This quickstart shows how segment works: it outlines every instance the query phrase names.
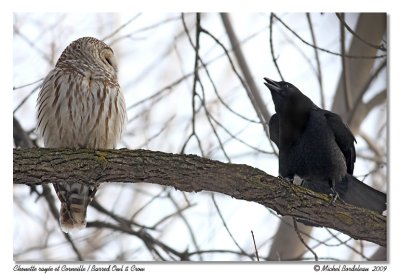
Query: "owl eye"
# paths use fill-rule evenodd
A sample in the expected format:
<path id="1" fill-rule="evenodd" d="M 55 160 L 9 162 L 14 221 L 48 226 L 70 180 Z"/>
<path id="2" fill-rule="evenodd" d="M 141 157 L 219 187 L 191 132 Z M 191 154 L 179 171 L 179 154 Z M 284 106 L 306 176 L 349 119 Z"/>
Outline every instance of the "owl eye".
<path id="1" fill-rule="evenodd" d="M 100 54 L 102 58 L 102 60 L 105 64 L 110 66 L 114 68 L 116 71 L 116 65 L 114 57 L 112 51 L 105 49 Z"/>
<path id="2" fill-rule="evenodd" d="M 111 66 L 113 66 L 111 60 L 109 58 L 105 58 L 106 62 Z"/>

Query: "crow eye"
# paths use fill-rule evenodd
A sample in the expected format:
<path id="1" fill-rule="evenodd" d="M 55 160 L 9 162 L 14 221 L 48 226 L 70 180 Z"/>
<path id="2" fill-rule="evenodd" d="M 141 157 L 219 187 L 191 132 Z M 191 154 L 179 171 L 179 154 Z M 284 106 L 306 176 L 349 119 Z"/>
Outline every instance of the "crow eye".
<path id="1" fill-rule="evenodd" d="M 285 88 L 289 88 L 289 84 L 285 84 L 284 87 Z"/>

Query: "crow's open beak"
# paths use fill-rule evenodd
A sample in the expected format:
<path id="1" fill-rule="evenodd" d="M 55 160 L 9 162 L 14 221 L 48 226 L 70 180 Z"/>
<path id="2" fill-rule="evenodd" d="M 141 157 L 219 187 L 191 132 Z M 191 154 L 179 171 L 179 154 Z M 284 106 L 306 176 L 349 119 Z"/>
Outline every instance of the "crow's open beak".
<path id="1" fill-rule="evenodd" d="M 274 91 L 278 92 L 280 91 L 280 87 L 278 83 L 268 78 L 264 77 L 265 82 L 263 83 L 271 90 L 269 91 Z"/>

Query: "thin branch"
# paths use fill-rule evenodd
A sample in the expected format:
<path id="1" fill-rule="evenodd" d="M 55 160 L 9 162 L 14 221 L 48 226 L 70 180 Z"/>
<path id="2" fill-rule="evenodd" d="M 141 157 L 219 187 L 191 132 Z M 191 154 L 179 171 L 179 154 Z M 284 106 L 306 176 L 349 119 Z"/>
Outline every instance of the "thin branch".
<path id="1" fill-rule="evenodd" d="M 386 67 L 387 63 L 385 59 L 371 75 L 361 89 L 361 90 L 358 94 L 353 107 L 347 118 L 347 123 L 351 125 L 355 114 L 362 104 L 362 99 L 366 92 L 368 91 L 371 84 L 377 77 Z"/>
<path id="2" fill-rule="evenodd" d="M 43 195 L 45 198 L 49 206 L 50 211 L 52 214 L 56 222 L 58 223 L 59 218 L 59 214 L 57 209 L 55 205 L 55 201 L 53 196 L 51 193 L 50 187 L 47 185 L 42 185 L 43 189 Z M 83 257 L 80 253 L 80 252 L 76 246 L 70 235 L 67 233 L 62 232 L 63 235 L 67 241 L 70 245 L 72 249 L 75 253 L 79 261 L 84 261 Z"/>
<path id="3" fill-rule="evenodd" d="M 254 235 L 253 231 L 251 230 L 252 237 L 255 250 L 255 254 L 256 254 L 257 261 L 260 261 L 257 248 Z"/>
<path id="4" fill-rule="evenodd" d="M 212 122 L 211 118 L 211 115 L 206 105 L 204 88 L 200 81 L 203 98 L 201 99 L 202 105 L 204 109 L 206 116 L 208 122 L 218 142 L 220 148 L 223 153 L 223 154 L 228 161 L 231 162 L 231 160 L 228 154 L 225 149 L 222 141 L 217 131 L 217 130 Z M 203 153 L 202 156 L 205 156 Z"/>
<path id="5" fill-rule="evenodd" d="M 196 41 L 194 45 L 190 38 L 190 34 L 185 22 L 184 18 L 184 14 L 182 12 L 181 17 L 185 32 L 191 45 L 195 51 L 195 56 L 194 69 L 193 71 L 194 77 L 192 89 L 192 100 L 191 104 L 192 108 L 192 131 L 191 133 L 182 147 L 181 153 L 184 153 L 186 146 L 191 138 L 191 137 L 195 137 L 197 144 L 203 156 L 204 152 L 202 148 L 200 139 L 196 132 L 196 113 L 197 113 L 195 105 L 195 100 L 198 95 L 196 88 L 198 82 L 201 85 L 198 72 L 199 66 L 199 59 L 200 37 L 201 28 L 200 24 L 201 18 L 200 13 L 196 13 Z"/>
<path id="6" fill-rule="evenodd" d="M 374 108 L 386 102 L 387 98 L 387 89 L 385 88 L 379 92 L 367 102 L 365 104 L 365 112 L 368 113 Z"/>
<path id="7" fill-rule="evenodd" d="M 310 13 L 306 13 L 308 24 L 310 29 L 311 37 L 312 35 L 312 40 L 314 47 L 315 51 L 314 49 L 316 63 L 317 65 L 317 77 L 320 90 L 321 104 L 321 106 L 324 110 L 325 108 L 325 98 L 323 88 L 322 73 L 320 60 L 318 51 L 315 47 L 317 47 L 317 43 L 313 26 L 311 19 Z"/>
<path id="8" fill-rule="evenodd" d="M 39 53 L 39 55 L 51 65 L 55 65 L 53 63 L 53 60 L 49 57 L 48 56 L 47 52 L 44 51 L 36 45 L 36 43 L 30 40 L 30 38 L 24 34 L 14 25 L 13 29 L 15 34 L 21 38 L 24 41 L 32 48 Z"/>
<path id="9" fill-rule="evenodd" d="M 24 98 L 20 103 L 14 110 L 13 113 L 15 114 L 27 101 L 41 86 L 41 84 L 40 84 L 36 86 L 29 94 L 24 97 Z"/>
<path id="10" fill-rule="evenodd" d="M 380 159 L 384 158 L 384 154 L 381 149 L 376 142 L 376 140 L 374 140 L 368 136 L 368 134 L 361 130 L 360 129 L 359 134 L 367 144 L 370 150 Z M 376 163 L 378 164 L 383 160 L 379 161 Z"/>
<path id="11" fill-rule="evenodd" d="M 259 147 L 253 146 L 239 138 L 240 137 L 236 137 L 244 130 L 240 130 L 240 131 L 235 133 L 231 133 L 226 127 L 210 114 L 210 118 L 220 127 L 233 139 L 246 146 L 258 152 L 265 154 L 274 154 L 274 152 L 270 152 L 260 149 Z"/>
<path id="12" fill-rule="evenodd" d="M 166 215 L 162 218 L 152 225 L 151 229 L 155 229 L 160 226 L 160 225 L 173 217 L 176 217 L 177 215 L 181 217 L 183 212 L 188 209 L 192 207 L 193 205 L 190 204 L 182 208 L 177 208 L 177 211 L 174 212 L 170 214 Z M 170 194 L 167 195 L 169 196 L 171 200 L 171 198 Z"/>
<path id="13" fill-rule="evenodd" d="M 230 41 L 232 49 L 234 53 L 243 74 L 245 78 L 246 82 L 244 82 L 241 76 L 237 73 L 234 65 L 230 58 L 229 53 L 222 43 L 217 39 L 210 33 L 206 32 L 208 34 L 223 48 L 231 64 L 232 68 L 245 89 L 251 102 L 262 125 L 268 141 L 270 142 L 272 149 L 276 152 L 272 142 L 269 137 L 269 131 L 267 128 L 267 124 L 270 119 L 271 115 L 267 109 L 265 104 L 255 83 L 250 71 L 243 53 L 241 49 L 239 40 L 236 35 L 233 29 L 230 19 L 229 14 L 221 13 L 222 20 Z"/>
<path id="14" fill-rule="evenodd" d="M 199 56 L 198 56 L 201 66 L 197 69 L 202 68 L 205 72 L 210 82 L 217 97 L 223 106 L 230 111 L 230 112 L 244 120 L 248 121 L 252 123 L 262 123 L 259 121 L 248 118 L 234 110 L 225 102 L 219 93 L 217 88 L 213 80 L 212 79 L 211 74 L 208 69 L 208 64 L 202 60 L 204 59 Z M 200 26 L 200 30 L 209 36 L 221 47 L 225 48 L 224 50 L 225 54 L 228 54 L 227 50 L 218 39 L 211 34 L 211 33 L 204 29 Z M 233 62 L 230 62 L 236 75 L 239 77 L 241 76 L 235 71 L 233 64 Z M 190 41 L 190 37 L 188 34 L 187 28 L 185 25 L 185 30 L 188 36 L 188 37 Z M 194 49 L 195 47 L 191 41 L 191 44 Z M 228 55 L 227 55 L 228 59 L 230 59 Z"/>
<path id="15" fill-rule="evenodd" d="M 334 55 L 339 56 L 343 56 L 347 58 L 362 59 L 373 59 L 384 58 L 388 56 L 386 54 L 382 55 L 372 56 L 357 56 L 339 53 L 333 52 L 329 50 L 319 47 L 315 46 L 310 43 L 306 41 L 300 36 L 292 29 L 281 19 L 275 14 L 272 15 L 287 29 L 296 37 L 305 44 L 312 47 L 324 52 Z"/>
<path id="16" fill-rule="evenodd" d="M 306 243 L 304 239 L 300 233 L 298 229 L 297 222 L 297 221 L 294 217 L 293 220 L 294 228 L 298 236 L 298 237 L 304 246 L 314 255 L 315 261 L 318 261 L 318 256 L 312 248 Z"/>
<path id="17" fill-rule="evenodd" d="M 338 244 L 336 246 L 340 246 L 344 245 L 345 246 L 349 249 L 351 250 L 356 254 L 360 255 L 363 259 L 368 260 L 368 258 L 362 253 L 364 253 L 363 251 L 359 251 L 353 247 L 347 244 L 347 242 L 351 241 L 353 239 L 350 237 L 345 241 L 343 241 L 338 237 L 329 229 L 326 228 L 327 232 L 331 235 L 332 235 L 332 237 L 338 241 Z M 330 246 L 334 246 L 336 245 L 328 245 Z M 360 242 L 362 242 L 361 240 Z"/>
<path id="18" fill-rule="evenodd" d="M 196 45 L 194 45 L 190 38 L 189 32 L 187 28 L 184 20 L 184 16 L 182 14 L 182 21 L 190 43 L 196 53 L 195 69 L 195 73 L 192 98 L 192 121 L 193 127 L 190 137 L 195 136 L 198 141 L 200 149 L 201 147 L 201 143 L 199 137 L 195 131 L 195 127 L 193 123 L 195 122 L 195 113 L 196 115 L 194 100 L 197 96 L 200 99 L 206 115 L 207 120 L 212 130 L 225 157 L 230 161 L 230 158 L 227 153 L 225 149 L 217 131 L 210 118 L 210 114 L 206 106 L 206 103 L 204 87 L 198 75 L 197 71 L 198 61 L 203 65 L 204 64 L 199 54 L 199 41 L 200 33 L 205 31 L 203 30 L 200 24 L 200 14 L 197 14 L 196 19 Z M 202 98 L 195 90 L 197 82 L 199 84 L 202 92 Z M 206 66 L 204 66 L 211 83 L 215 86 Z M 185 147 L 183 147 L 180 153 L 183 153 Z M 201 150 L 202 156 L 205 156 L 203 150 Z M 185 146 L 187 143 L 185 141 Z"/>
<path id="19" fill-rule="evenodd" d="M 191 252 L 187 253 L 187 256 L 190 257 L 194 255 L 196 255 L 208 253 L 222 253 L 233 254 L 241 256 L 245 255 L 240 252 L 232 250 L 213 249 L 212 249 L 208 250 L 203 250 Z"/>
<path id="20" fill-rule="evenodd" d="M 127 107 L 127 111 L 129 111 L 146 102 L 152 100 L 160 100 L 161 96 L 168 91 L 172 90 L 173 87 L 179 84 L 191 76 L 192 73 L 189 73 L 176 80 L 167 86 L 164 87 L 157 91 L 151 95 L 145 98 L 140 100 L 133 104 Z"/>
<path id="21" fill-rule="evenodd" d="M 235 55 L 236 59 L 243 74 L 245 82 L 244 86 L 253 100 L 253 104 L 256 109 L 259 113 L 259 117 L 262 122 L 269 121 L 270 115 L 264 104 L 261 96 L 257 86 L 255 83 L 249 67 L 242 51 L 240 43 L 233 29 L 229 15 L 229 14 L 225 13 L 221 13 L 221 17 L 232 46 L 233 52 Z M 207 34 L 211 35 L 210 33 Z"/>
<path id="22" fill-rule="evenodd" d="M 142 225 L 135 222 L 131 220 L 123 218 L 124 217 L 119 216 L 112 211 L 108 210 L 101 205 L 95 198 L 90 204 L 90 206 L 94 208 L 98 211 L 110 217 L 122 225 L 129 225 L 127 226 L 133 225 L 138 227 L 142 229 L 145 229 L 154 230 L 154 228 Z"/>
<path id="23" fill-rule="evenodd" d="M 41 78 L 33 82 L 19 86 L 15 86 L 13 87 L 13 91 L 15 90 L 22 89 L 29 86 L 33 85 L 42 81 L 44 78 Z"/>
<path id="24" fill-rule="evenodd" d="M 200 251 L 200 247 L 198 243 L 195 235 L 196 235 L 186 216 L 183 213 L 184 210 L 192 207 L 191 203 L 181 209 L 178 204 L 170 193 L 168 193 L 168 196 L 175 207 L 177 211 L 174 213 L 180 217 L 187 228 L 188 231 L 193 244 L 196 250 L 196 251 Z M 202 261 L 204 260 L 202 254 L 199 254 L 199 258 L 201 262 Z"/>
<path id="25" fill-rule="evenodd" d="M 151 203 L 155 202 L 158 198 L 162 197 L 166 197 L 166 193 L 167 191 L 164 187 L 161 192 L 156 195 L 152 195 L 150 200 L 148 201 L 137 210 L 135 212 L 131 217 L 131 219 L 136 219 L 134 218 L 140 214 L 138 213 L 140 213 L 148 207 Z M 164 196 L 161 195 L 165 194 L 164 195 Z"/>
<path id="26" fill-rule="evenodd" d="M 357 134 L 359 131 L 359 126 L 365 118 L 370 113 L 372 109 L 380 105 L 385 103 L 387 99 L 387 91 L 385 87 L 384 89 L 378 92 L 375 96 L 371 98 L 368 102 L 360 104 L 357 108 L 354 115 L 352 117 L 350 126 L 352 127 L 350 128 L 357 128 Z"/>
<path id="27" fill-rule="evenodd" d="M 374 155 L 374 156 L 364 154 L 364 153 L 361 152 L 357 154 L 357 158 L 358 158 L 369 161 L 373 164 L 374 163 L 381 165 L 387 165 L 387 161 L 379 157 Z"/>
<path id="28" fill-rule="evenodd" d="M 148 31 L 158 27 L 165 24 L 166 23 L 172 22 L 180 19 L 180 17 L 176 16 L 175 17 L 167 18 L 162 20 L 158 22 L 144 27 L 140 29 L 138 29 L 132 32 L 121 36 L 113 40 L 108 44 L 112 45 L 119 41 L 123 39 L 129 38 L 130 39 L 134 39 L 134 35 L 139 33 Z M 160 59 L 155 59 L 159 62 Z M 136 77 L 139 79 L 141 78 Z M 146 75 L 148 74 L 143 74 Z"/>
<path id="29" fill-rule="evenodd" d="M 192 130 L 194 134 L 195 130 L 195 120 L 196 122 L 195 115 L 196 117 L 195 108 L 195 100 L 197 92 L 196 91 L 196 86 L 199 81 L 198 67 L 199 59 L 200 38 L 200 28 L 201 30 L 200 24 L 200 20 L 201 16 L 198 12 L 196 15 L 196 43 L 194 47 L 195 53 L 194 73 L 194 77 L 192 91 L 192 125 L 193 129 Z M 185 28 L 188 34 L 188 32 L 186 26 L 186 25 L 183 21 Z M 182 20 L 184 20 L 184 16 L 182 13 Z"/>
<path id="30" fill-rule="evenodd" d="M 94 222 L 88 222 L 87 227 L 91 227 L 111 229 L 117 231 L 136 236 L 142 240 L 151 252 L 154 252 L 160 259 L 165 260 L 156 248 L 156 246 L 160 248 L 168 254 L 172 254 L 176 256 L 182 260 L 187 260 L 187 256 L 184 252 L 180 252 L 168 246 L 159 240 L 154 238 L 149 234 L 143 230 L 139 230 L 137 231 L 125 226 L 120 226 L 105 222 L 96 221 Z"/>
<path id="31" fill-rule="evenodd" d="M 277 59 L 275 56 L 274 48 L 273 43 L 273 38 L 272 40 L 273 34 L 273 21 L 274 15 L 272 12 L 270 15 L 270 29 L 269 36 L 270 48 L 272 59 L 276 69 L 277 69 L 279 75 L 282 81 L 284 81 L 284 78 L 277 63 Z"/>
<path id="32" fill-rule="evenodd" d="M 215 199 L 215 196 L 213 192 L 211 196 L 214 205 L 216 209 L 218 215 L 221 220 L 223 225 L 229 236 L 232 240 L 241 253 L 245 254 L 251 259 L 253 258 L 243 250 L 236 240 L 228 227 L 227 223 L 226 223 L 222 213 L 221 212 L 219 207 Z"/>
<path id="33" fill-rule="evenodd" d="M 387 50 L 384 44 L 378 45 L 373 44 L 367 41 L 361 37 L 354 31 L 350 28 L 350 27 L 346 22 L 344 18 L 342 17 L 340 13 L 336 13 L 337 18 L 338 18 L 343 26 L 354 36 L 367 45 L 373 48 L 384 51 L 386 52 Z"/>
<path id="34" fill-rule="evenodd" d="M 345 98 L 344 96 L 347 111 L 351 111 L 353 104 L 352 99 L 350 91 L 348 76 L 348 67 L 347 60 L 345 57 L 346 50 L 345 49 L 346 40 L 345 37 L 345 33 L 343 24 L 340 24 L 340 35 L 341 55 L 342 66 L 343 74 L 343 87 Z M 344 17 L 344 14 L 341 15 Z"/>
<path id="35" fill-rule="evenodd" d="M 337 233 L 333 233 L 330 229 L 326 228 L 324 229 L 332 236 L 327 241 L 334 239 L 338 241 L 338 243 L 334 244 L 330 244 L 326 243 L 323 245 L 330 247 L 335 247 L 344 245 L 349 248 L 353 248 L 347 244 L 349 242 L 353 240 L 351 237 L 348 237 L 348 239 L 344 241 L 343 241 L 337 236 L 342 233 L 335 232 Z"/>
<path id="36" fill-rule="evenodd" d="M 236 71 L 232 62 L 230 61 L 231 65 L 242 84 L 247 92 L 249 97 L 258 116 L 264 127 L 270 118 L 270 114 L 266 108 L 262 98 L 252 76 L 243 53 L 240 46 L 240 43 L 233 29 L 228 13 L 221 13 L 221 18 L 225 28 L 231 44 L 234 53 L 237 61 L 242 72 L 245 80 L 244 81 Z M 230 60 L 229 54 L 226 49 L 219 40 L 215 38 L 212 34 L 207 31 L 206 33 L 210 36 L 223 48 L 227 56 Z M 264 128 L 267 136 L 269 136 L 268 131 Z"/>
<path id="37" fill-rule="evenodd" d="M 140 16 L 141 16 L 141 13 L 136 14 L 134 17 L 133 17 L 130 19 L 125 23 L 120 26 L 111 33 L 107 35 L 100 40 L 105 41 L 115 35 L 131 23 L 135 20 Z"/>
<path id="38" fill-rule="evenodd" d="M 162 126 L 156 133 L 151 136 L 148 137 L 142 144 L 137 146 L 137 147 L 142 148 L 148 147 L 149 143 L 158 137 L 170 127 L 171 122 L 175 119 L 176 115 L 177 114 L 174 114 L 164 122 Z"/>

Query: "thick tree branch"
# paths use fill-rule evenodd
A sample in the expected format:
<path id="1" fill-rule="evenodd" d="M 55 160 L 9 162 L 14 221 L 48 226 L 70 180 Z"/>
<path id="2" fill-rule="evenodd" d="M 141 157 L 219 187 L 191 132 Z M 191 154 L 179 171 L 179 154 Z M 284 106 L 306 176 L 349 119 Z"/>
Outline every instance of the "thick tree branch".
<path id="1" fill-rule="evenodd" d="M 330 204 L 330 197 L 289 183 L 284 180 L 271 176 L 260 170 L 246 165 L 228 164 L 192 155 L 173 154 L 143 150 L 98 150 L 82 149 L 78 150 L 64 149 L 44 149 L 32 148 L 30 149 L 14 149 L 13 166 L 13 174 L 14 184 L 38 184 L 64 182 L 92 183 L 99 182 L 143 182 L 171 186 L 179 190 L 188 192 L 211 191 L 225 194 L 235 198 L 255 202 L 270 208 L 282 215 L 288 215 L 318 226 L 333 228 L 357 239 L 367 240 L 386 247 L 386 217 L 365 209 L 355 207 L 338 201 L 334 205 Z"/>

